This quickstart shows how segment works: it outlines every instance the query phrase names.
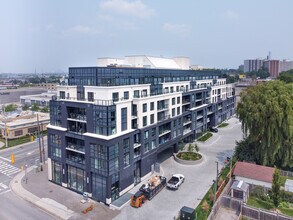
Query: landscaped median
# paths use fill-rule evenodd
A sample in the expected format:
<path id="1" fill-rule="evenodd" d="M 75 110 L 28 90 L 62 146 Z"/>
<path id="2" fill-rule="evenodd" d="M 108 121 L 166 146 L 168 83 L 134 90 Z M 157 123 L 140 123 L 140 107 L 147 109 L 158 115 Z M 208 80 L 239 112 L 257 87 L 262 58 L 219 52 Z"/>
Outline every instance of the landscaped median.
<path id="1" fill-rule="evenodd" d="M 226 127 L 230 124 L 228 123 L 223 123 L 219 125 L 218 128 L 221 128 Z"/>
<path id="2" fill-rule="evenodd" d="M 209 132 L 208 132 L 202 136 L 201 137 L 196 140 L 202 142 L 206 141 L 213 136 L 213 134 Z"/>

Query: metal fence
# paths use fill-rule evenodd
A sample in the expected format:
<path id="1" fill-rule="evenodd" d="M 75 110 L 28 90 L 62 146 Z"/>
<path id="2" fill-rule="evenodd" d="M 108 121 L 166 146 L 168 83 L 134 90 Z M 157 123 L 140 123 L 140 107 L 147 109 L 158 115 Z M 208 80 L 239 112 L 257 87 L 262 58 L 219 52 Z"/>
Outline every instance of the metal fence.
<path id="1" fill-rule="evenodd" d="M 288 216 L 287 216 L 277 213 L 270 212 L 262 209 L 258 209 L 247 205 L 246 204 L 242 204 L 242 216 L 246 217 L 250 219 L 263 220 L 292 220 L 293 218 Z"/>

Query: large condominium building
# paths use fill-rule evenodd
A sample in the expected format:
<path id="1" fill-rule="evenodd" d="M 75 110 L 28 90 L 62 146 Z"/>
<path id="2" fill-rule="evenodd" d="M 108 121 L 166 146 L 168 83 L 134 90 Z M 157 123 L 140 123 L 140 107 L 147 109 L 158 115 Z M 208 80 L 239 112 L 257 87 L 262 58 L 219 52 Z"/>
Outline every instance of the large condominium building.
<path id="1" fill-rule="evenodd" d="M 257 71 L 263 67 L 263 60 L 261 59 L 253 59 L 249 60 L 244 60 L 244 72 L 250 72 Z"/>
<path id="2" fill-rule="evenodd" d="M 214 70 L 197 71 L 186 68 L 188 60 L 179 60 L 180 65 L 172 59 L 158 58 L 143 56 L 134 56 L 127 65 L 121 60 L 119 64 L 108 60 L 99 60 L 100 67 L 81 67 L 69 68 L 68 86 L 57 86 L 57 97 L 50 102 L 50 124 L 48 128 L 48 160 L 49 180 L 79 193 L 88 192 L 93 199 L 109 204 L 115 200 L 151 174 L 159 158 L 168 150 L 178 151 L 180 142 L 192 141 L 206 131 L 208 127 L 217 125 L 234 114 L 235 110 L 235 98 L 233 84 L 226 84 L 226 79 L 219 78 L 221 72 Z"/>

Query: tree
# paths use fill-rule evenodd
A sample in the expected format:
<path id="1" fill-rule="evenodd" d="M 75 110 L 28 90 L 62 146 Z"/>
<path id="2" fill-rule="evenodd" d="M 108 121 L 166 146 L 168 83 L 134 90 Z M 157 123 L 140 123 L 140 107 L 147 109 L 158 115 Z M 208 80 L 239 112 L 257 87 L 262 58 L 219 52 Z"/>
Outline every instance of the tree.
<path id="1" fill-rule="evenodd" d="M 279 75 L 278 79 L 287 83 L 292 83 L 293 81 L 293 69 L 291 69 L 291 70 L 283 72 Z"/>
<path id="2" fill-rule="evenodd" d="M 29 109 L 29 105 L 28 104 L 24 104 L 22 107 L 22 110 L 25 111 Z"/>
<path id="3" fill-rule="evenodd" d="M 42 108 L 41 111 L 41 112 L 48 113 L 49 111 L 49 110 L 48 106 L 46 106 Z"/>
<path id="4" fill-rule="evenodd" d="M 5 112 L 10 112 L 18 110 L 17 109 L 17 105 L 15 104 L 10 104 L 4 107 Z"/>
<path id="5" fill-rule="evenodd" d="M 270 82 L 267 82 L 248 89 L 240 94 L 241 100 L 237 108 L 237 114 L 242 124 L 242 129 L 251 143 L 254 143 L 255 153 L 256 158 L 259 163 L 264 165 L 279 166 L 284 167 L 293 165 L 293 142 L 292 144 L 293 136 L 293 84 L 286 84 L 280 81 L 274 81 Z"/>
<path id="6" fill-rule="evenodd" d="M 256 144 L 250 141 L 249 138 L 247 138 L 238 142 L 236 140 L 235 156 L 239 161 L 254 162 L 258 163 L 255 153 L 255 146 Z"/>
<path id="7" fill-rule="evenodd" d="M 34 111 L 38 111 L 39 110 L 39 106 L 35 103 L 33 103 L 31 107 L 31 110 Z"/>
<path id="8" fill-rule="evenodd" d="M 277 208 L 280 202 L 280 192 L 281 180 L 281 176 L 280 171 L 276 168 L 275 168 L 273 176 L 272 185 L 272 199 L 275 207 Z"/>

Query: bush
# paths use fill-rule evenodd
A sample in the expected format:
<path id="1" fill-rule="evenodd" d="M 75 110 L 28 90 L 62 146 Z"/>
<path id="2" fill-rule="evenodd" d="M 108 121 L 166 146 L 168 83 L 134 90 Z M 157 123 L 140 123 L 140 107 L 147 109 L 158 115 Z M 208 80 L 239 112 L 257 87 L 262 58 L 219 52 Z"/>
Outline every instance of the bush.
<path id="1" fill-rule="evenodd" d="M 202 209 L 206 212 L 208 212 L 210 208 L 210 205 L 206 202 L 208 201 L 204 200 L 202 205 Z"/>
<path id="2" fill-rule="evenodd" d="M 226 123 L 223 123 L 219 125 L 218 128 L 222 128 L 228 126 L 230 124 Z"/>

